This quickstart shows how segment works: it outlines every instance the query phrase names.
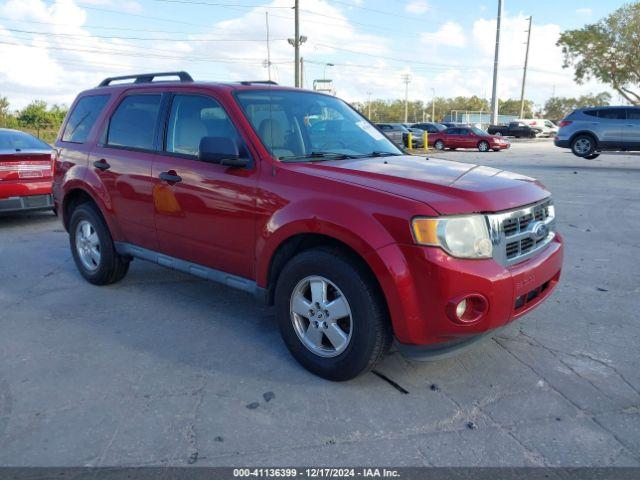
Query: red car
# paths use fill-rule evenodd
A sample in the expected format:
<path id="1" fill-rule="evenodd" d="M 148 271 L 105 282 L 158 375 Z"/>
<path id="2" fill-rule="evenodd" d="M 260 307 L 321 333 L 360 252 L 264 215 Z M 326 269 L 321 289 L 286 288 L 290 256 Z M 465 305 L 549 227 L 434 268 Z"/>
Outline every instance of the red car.
<path id="1" fill-rule="evenodd" d="M 429 134 L 428 141 L 430 146 L 432 146 L 437 150 L 465 148 L 477 149 L 482 152 L 486 152 L 490 150 L 498 151 L 510 148 L 510 142 L 503 137 L 492 135 L 476 127 L 452 127 L 437 133 Z"/>
<path id="2" fill-rule="evenodd" d="M 57 153 L 54 183 L 54 200 L 69 235 L 72 254 L 81 276 L 98 286 L 122 280 L 133 258 L 147 260 L 249 292 L 275 306 L 275 315 L 285 344 L 296 359 L 309 370 L 331 380 L 347 380 L 372 368 L 394 341 L 405 354 L 433 358 L 464 347 L 527 313 L 549 296 L 559 280 L 563 255 L 562 239 L 555 229 L 555 212 L 550 193 L 534 179 L 482 166 L 404 155 L 376 127 L 340 99 L 320 93 L 276 86 L 269 82 L 195 83 L 187 73 L 177 72 L 179 81 L 154 81 L 170 74 L 151 74 L 104 80 L 99 87 L 81 93 L 73 104 L 56 143 Z M 316 121 L 329 122 L 320 129 L 311 128 Z"/>
<path id="3" fill-rule="evenodd" d="M 35 137 L 20 131 L 8 129 L 0 129 L 0 214 L 47 209 L 53 209 L 52 192 L 52 147 Z"/>

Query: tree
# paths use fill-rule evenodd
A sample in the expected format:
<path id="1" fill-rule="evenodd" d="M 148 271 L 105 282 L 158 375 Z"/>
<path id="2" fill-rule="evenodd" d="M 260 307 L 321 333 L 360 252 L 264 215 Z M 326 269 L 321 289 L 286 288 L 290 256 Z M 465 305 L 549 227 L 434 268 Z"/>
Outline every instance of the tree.
<path id="1" fill-rule="evenodd" d="M 564 31 L 556 44 L 562 47 L 564 58 L 563 68 L 574 67 L 575 81 L 580 84 L 592 78 L 609 85 L 632 104 L 640 106 L 640 2 L 634 2 L 620 8 L 597 23 L 587 25 L 580 29 Z"/>
<path id="2" fill-rule="evenodd" d="M 38 129 L 48 127 L 53 125 L 52 118 L 48 111 L 46 102 L 41 100 L 35 100 L 28 105 L 18 113 L 18 120 L 24 127 Z"/>
<path id="3" fill-rule="evenodd" d="M 0 97 L 0 128 L 15 128 L 17 125 L 17 120 L 14 115 L 10 112 L 9 107 L 9 103 L 6 97 Z"/>
<path id="4" fill-rule="evenodd" d="M 595 95 L 584 95 L 578 98 L 562 97 L 552 97 L 548 99 L 544 106 L 543 117 L 556 121 L 560 120 L 577 108 L 580 108 L 596 106 L 605 106 L 610 104 L 611 96 L 608 92 L 602 92 Z"/>
<path id="5" fill-rule="evenodd" d="M 520 116 L 520 111 L 521 103 L 519 99 L 508 99 L 506 100 L 499 100 L 499 113 L 502 115 L 513 115 Z M 523 118 L 533 118 L 533 101 L 525 100 L 524 105 Z"/>

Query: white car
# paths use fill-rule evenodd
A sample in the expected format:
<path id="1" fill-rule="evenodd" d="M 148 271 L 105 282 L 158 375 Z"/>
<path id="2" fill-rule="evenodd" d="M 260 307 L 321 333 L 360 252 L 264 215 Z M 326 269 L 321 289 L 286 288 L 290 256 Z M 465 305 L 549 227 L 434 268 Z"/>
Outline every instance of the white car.
<path id="1" fill-rule="evenodd" d="M 532 127 L 541 130 L 540 136 L 545 137 L 554 137 L 558 133 L 559 127 L 549 120 L 545 119 L 518 119 L 517 122 L 522 122 Z"/>

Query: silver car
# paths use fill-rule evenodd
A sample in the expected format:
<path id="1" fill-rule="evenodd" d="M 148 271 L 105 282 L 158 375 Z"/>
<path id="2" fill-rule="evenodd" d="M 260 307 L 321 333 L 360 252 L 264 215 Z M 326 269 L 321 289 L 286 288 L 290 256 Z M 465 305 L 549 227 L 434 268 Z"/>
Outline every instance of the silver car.
<path id="1" fill-rule="evenodd" d="M 625 151 L 640 150 L 640 107 L 622 107 L 598 107 L 578 109 L 574 111 L 560 122 L 559 130 L 555 139 L 555 145 L 564 148 L 570 148 L 575 155 L 583 158 L 592 159 L 598 157 L 601 151 L 612 150 Z"/>

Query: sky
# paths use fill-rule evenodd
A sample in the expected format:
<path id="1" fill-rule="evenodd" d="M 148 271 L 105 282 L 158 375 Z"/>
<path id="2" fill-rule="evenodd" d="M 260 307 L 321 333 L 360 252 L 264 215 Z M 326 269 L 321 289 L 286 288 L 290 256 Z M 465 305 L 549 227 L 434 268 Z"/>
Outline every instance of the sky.
<path id="1" fill-rule="evenodd" d="M 35 99 L 69 105 L 79 91 L 95 86 L 106 76 L 158 71 L 187 70 L 196 80 L 223 81 L 267 79 L 266 11 L 269 15 L 271 78 L 283 85 L 293 85 L 293 47 L 286 41 L 294 35 L 292 0 L 0 0 L 0 96 L 6 96 L 15 110 Z M 405 97 L 402 74 L 410 74 L 409 99 L 429 101 L 434 94 L 440 97 L 464 95 L 491 96 L 497 0 L 300 0 L 300 33 L 308 38 L 300 49 L 304 62 L 304 87 L 312 88 L 314 79 L 332 78 L 337 95 L 351 102 Z M 597 21 L 625 3 L 624 0 L 504 0 L 498 90 L 500 98 L 519 98 L 529 15 L 533 17 L 526 96 L 540 106 L 550 95 L 569 96 L 612 90 L 594 81 L 576 86 L 571 69 L 562 69 L 562 52 L 555 44 L 561 31 Z"/>

